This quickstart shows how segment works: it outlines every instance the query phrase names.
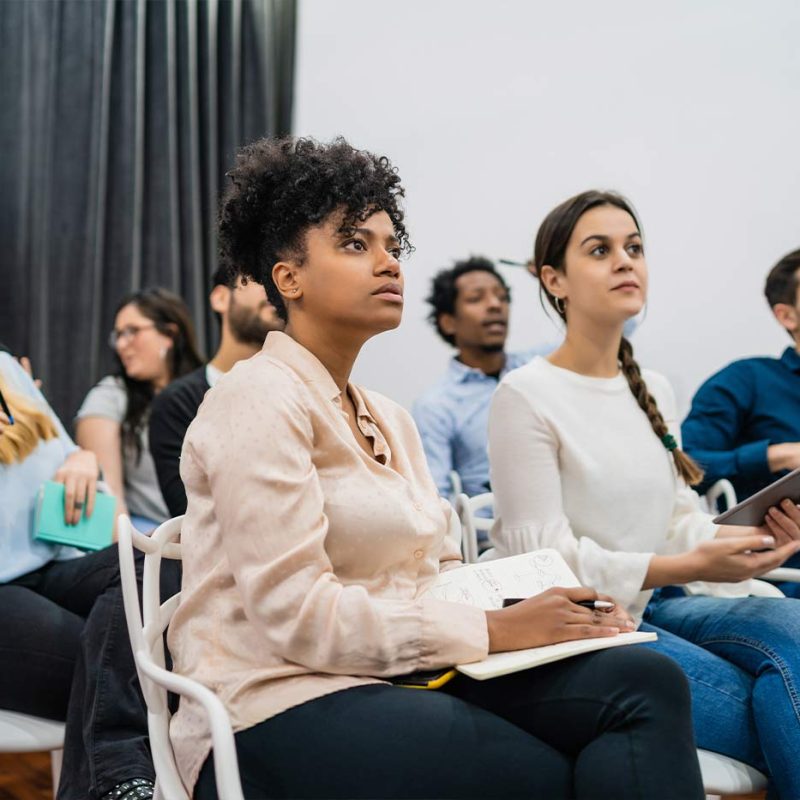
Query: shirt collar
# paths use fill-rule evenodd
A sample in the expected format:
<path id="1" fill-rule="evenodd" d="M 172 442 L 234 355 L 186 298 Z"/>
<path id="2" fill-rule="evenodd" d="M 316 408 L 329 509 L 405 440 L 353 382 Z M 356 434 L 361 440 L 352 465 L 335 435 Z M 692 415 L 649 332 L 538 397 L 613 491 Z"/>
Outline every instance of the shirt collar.
<path id="1" fill-rule="evenodd" d="M 284 362 L 307 384 L 314 384 L 321 393 L 332 401 L 340 401 L 341 392 L 326 368 L 309 350 L 281 331 L 270 331 L 267 336 L 262 351 L 269 356 Z"/>
<path id="2" fill-rule="evenodd" d="M 495 380 L 479 369 L 465 365 L 454 356 L 450 361 L 448 369 L 448 377 L 455 383 L 464 383 L 472 381 L 489 380 Z M 507 353 L 504 366 L 500 373 L 501 376 L 505 374 L 509 367 L 510 360 Z"/>
<path id="3" fill-rule="evenodd" d="M 800 373 L 800 354 L 792 347 L 787 347 L 783 353 L 780 360 L 789 370 L 796 373 Z"/>

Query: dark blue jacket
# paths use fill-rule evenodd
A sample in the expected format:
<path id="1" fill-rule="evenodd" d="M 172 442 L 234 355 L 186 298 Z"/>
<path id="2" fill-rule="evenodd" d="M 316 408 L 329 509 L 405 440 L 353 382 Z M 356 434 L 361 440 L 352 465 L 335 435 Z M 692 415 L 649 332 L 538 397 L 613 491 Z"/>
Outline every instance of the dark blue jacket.
<path id="1" fill-rule="evenodd" d="M 742 500 L 786 473 L 771 473 L 767 461 L 767 447 L 772 444 L 800 441 L 800 355 L 791 347 L 786 349 L 780 359 L 767 357 L 749 358 L 734 362 L 711 377 L 702 385 L 693 398 L 690 412 L 682 426 L 683 448 L 707 471 L 700 492 L 721 478 L 729 479 L 736 490 L 738 499 Z"/>

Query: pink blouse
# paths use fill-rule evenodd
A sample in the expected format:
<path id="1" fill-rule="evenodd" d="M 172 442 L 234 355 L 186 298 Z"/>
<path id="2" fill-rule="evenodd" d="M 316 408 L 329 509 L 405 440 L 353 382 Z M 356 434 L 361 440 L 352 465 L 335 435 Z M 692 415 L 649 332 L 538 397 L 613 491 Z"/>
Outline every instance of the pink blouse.
<path id="1" fill-rule="evenodd" d="M 374 459 L 355 440 L 342 407 L 340 391 L 319 359 L 284 333 L 271 332 L 260 354 L 237 365 L 209 391 L 185 437 L 180 472 L 187 491 L 188 507 L 183 530 L 183 583 L 181 601 L 168 633 L 176 671 L 209 686 L 225 703 L 235 731 L 248 728 L 296 705 L 333 692 L 409 672 L 482 659 L 488 654 L 488 635 L 484 611 L 435 599 L 425 592 L 441 570 L 460 566 L 460 553 L 448 533 L 450 507 L 438 497 L 414 423 L 407 411 L 381 395 L 349 385 L 362 433 L 373 440 Z M 211 746 L 204 711 L 184 697 L 170 727 L 178 764 L 187 787 L 193 787 Z"/>

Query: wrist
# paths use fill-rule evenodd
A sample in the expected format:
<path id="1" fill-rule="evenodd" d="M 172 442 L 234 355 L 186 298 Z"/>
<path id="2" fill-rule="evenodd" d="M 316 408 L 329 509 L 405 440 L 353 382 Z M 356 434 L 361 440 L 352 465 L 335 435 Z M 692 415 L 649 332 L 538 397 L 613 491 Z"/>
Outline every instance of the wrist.
<path id="1" fill-rule="evenodd" d="M 487 610 L 485 612 L 489 644 L 489 653 L 498 652 L 507 649 L 505 626 L 502 613 L 498 610 Z"/>
<path id="2" fill-rule="evenodd" d="M 784 443 L 769 445 L 767 448 L 767 461 L 770 472 L 778 472 L 789 468 L 788 460 L 789 458 L 789 447 Z"/>
<path id="3" fill-rule="evenodd" d="M 676 555 L 654 555 L 651 559 L 642 589 L 652 589 L 673 584 L 681 585 L 699 579 L 699 573 L 700 569 L 696 555 L 693 551 Z"/>

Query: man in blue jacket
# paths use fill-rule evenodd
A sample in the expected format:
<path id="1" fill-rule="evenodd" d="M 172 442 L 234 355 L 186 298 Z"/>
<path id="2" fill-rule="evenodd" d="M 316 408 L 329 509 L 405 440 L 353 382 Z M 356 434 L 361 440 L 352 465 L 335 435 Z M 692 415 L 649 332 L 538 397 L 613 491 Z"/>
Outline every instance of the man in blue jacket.
<path id="1" fill-rule="evenodd" d="M 766 280 L 765 294 L 776 320 L 790 335 L 792 343 L 779 358 L 757 357 L 735 361 L 708 379 L 694 395 L 690 412 L 682 426 L 683 447 L 705 470 L 705 478 L 700 490 L 704 490 L 719 479 L 726 478 L 733 484 L 739 500 L 745 499 L 789 471 L 800 467 L 800 299 L 798 295 L 798 279 L 800 275 L 800 248 L 783 257 L 770 272 Z"/>

